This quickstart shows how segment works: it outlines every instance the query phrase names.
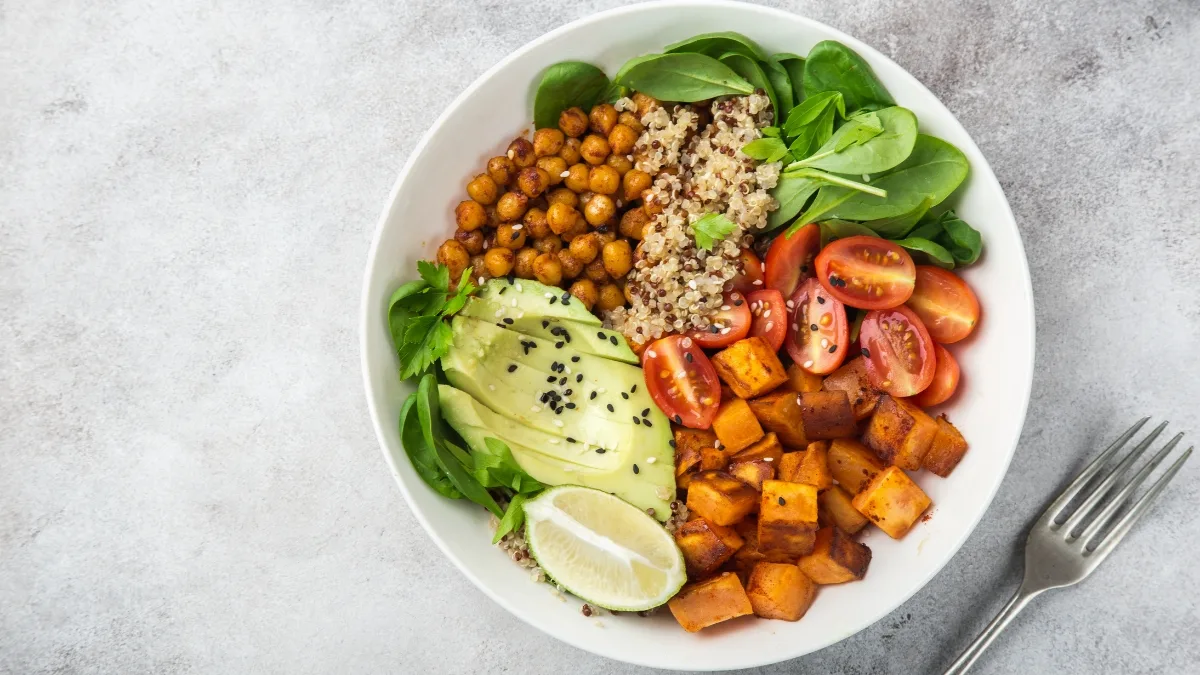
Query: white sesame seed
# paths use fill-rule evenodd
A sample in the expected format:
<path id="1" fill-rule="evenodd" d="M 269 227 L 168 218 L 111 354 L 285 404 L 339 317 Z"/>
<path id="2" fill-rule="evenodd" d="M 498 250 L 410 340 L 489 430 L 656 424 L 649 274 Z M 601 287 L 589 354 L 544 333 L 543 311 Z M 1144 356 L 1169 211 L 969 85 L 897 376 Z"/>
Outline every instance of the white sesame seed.
<path id="1" fill-rule="evenodd" d="M 767 457 L 763 458 L 765 462 L 770 462 L 774 461 L 774 458 L 772 457 Z"/>
<path id="2" fill-rule="evenodd" d="M 719 449 L 721 446 L 719 439 L 718 440 L 714 440 L 714 442 L 713 447 Z"/>
<path id="3" fill-rule="evenodd" d="M 790 299 L 785 302 L 786 306 L 789 310 L 794 309 L 794 301 Z"/>
<path id="4" fill-rule="evenodd" d="M 651 456 L 646 459 L 647 464 L 652 464 L 656 462 L 656 457 Z"/>
<path id="5" fill-rule="evenodd" d="M 752 285 L 758 286 L 763 284 L 763 281 L 760 279 L 755 279 L 752 283 Z"/>
<path id="6" fill-rule="evenodd" d="M 633 161 L 634 156 L 631 154 L 630 154 L 626 156 L 626 159 L 629 161 Z"/>
<path id="7" fill-rule="evenodd" d="M 720 311 L 728 311 L 731 309 L 730 305 L 722 305 L 720 309 L 722 310 Z"/>
<path id="8" fill-rule="evenodd" d="M 822 338 L 820 345 L 823 348 L 828 348 L 829 344 L 829 343 L 828 339 L 824 338 Z"/>
<path id="9" fill-rule="evenodd" d="M 519 223 L 512 225 L 511 229 L 515 232 L 521 230 L 523 226 L 523 224 Z"/>
<path id="10" fill-rule="evenodd" d="M 566 171 L 561 172 L 560 176 L 561 178 L 565 178 L 569 176 L 570 174 L 569 170 L 564 170 Z"/>
<path id="11" fill-rule="evenodd" d="M 768 309 L 762 313 L 762 317 L 765 318 L 769 318 L 772 311 Z"/>
<path id="12" fill-rule="evenodd" d="M 811 368 L 813 366 L 813 362 L 812 360 L 808 360 L 803 363 L 803 367 L 807 369 L 807 368 Z"/>
<path id="13" fill-rule="evenodd" d="M 770 331 L 772 330 L 774 323 L 769 321 L 765 326 L 765 330 L 769 332 Z"/>
<path id="14" fill-rule="evenodd" d="M 547 292 L 545 294 L 544 292 L 544 297 L 548 299 L 551 298 L 555 297 L 553 293 Z"/>
<path id="15" fill-rule="evenodd" d="M 731 328 L 727 327 L 720 330 L 721 334 L 728 334 L 731 330 Z"/>
<path id="16" fill-rule="evenodd" d="M 491 384 L 489 384 L 488 387 L 490 391 L 495 391 L 496 389 L 495 385 Z"/>
<path id="17" fill-rule="evenodd" d="M 797 323 L 792 323 L 791 325 L 791 329 L 794 331 L 798 331 L 800 329 L 799 328 Z"/>
<path id="18" fill-rule="evenodd" d="M 510 160 L 514 158 L 515 154 L 515 150 L 510 150 L 507 152 L 507 156 Z"/>
<path id="19" fill-rule="evenodd" d="M 654 350 L 648 350 L 646 355 L 650 358 L 656 358 L 657 354 Z"/>
<path id="20" fill-rule="evenodd" d="M 684 348 L 690 348 L 694 342 L 688 337 L 684 337 L 681 341 L 681 346 Z"/>
<path id="21" fill-rule="evenodd" d="M 519 283 L 516 283 L 514 287 L 517 292 L 522 292 L 523 288 L 522 284 L 518 282 Z"/>
<path id="22" fill-rule="evenodd" d="M 515 298 L 511 300 L 510 305 L 510 306 L 514 308 L 517 307 L 518 303 L 516 299 Z"/>
<path id="23" fill-rule="evenodd" d="M 560 428 L 561 428 L 565 426 L 563 422 L 560 420 L 554 420 L 554 425 Z"/>
<path id="24" fill-rule="evenodd" d="M 540 406 L 534 405 L 535 406 L 531 406 L 531 412 L 536 413 L 540 412 L 542 410 Z"/>
<path id="25" fill-rule="evenodd" d="M 478 285 L 482 286 L 485 282 L 485 280 L 483 276 L 479 276 L 481 277 L 478 277 Z"/>
<path id="26" fill-rule="evenodd" d="M 802 402 L 803 400 L 801 395 L 797 395 L 796 400 L 798 404 L 802 404 Z"/>
<path id="27" fill-rule="evenodd" d="M 503 316 L 503 311 L 502 309 L 496 311 L 495 316 L 496 317 L 498 318 Z"/>

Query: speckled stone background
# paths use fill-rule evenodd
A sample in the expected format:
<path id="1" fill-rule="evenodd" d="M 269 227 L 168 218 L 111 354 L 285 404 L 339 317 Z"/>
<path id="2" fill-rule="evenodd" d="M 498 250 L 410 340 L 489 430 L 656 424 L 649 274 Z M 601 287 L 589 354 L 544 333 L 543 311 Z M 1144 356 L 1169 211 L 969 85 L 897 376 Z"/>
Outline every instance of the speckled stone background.
<path id="1" fill-rule="evenodd" d="M 482 71 L 532 37 L 618 1 L 519 2 L 332 0 L 0 2 L 0 671 L 7 673 L 643 673 L 557 643 L 512 618 L 466 582 L 412 519 L 380 457 L 369 423 L 359 373 L 356 327 L 361 274 L 378 213 L 402 162 L 439 112 Z M 935 581 L 892 615 L 844 643 L 761 673 L 939 673 L 999 607 L 1019 579 L 1018 540 L 1048 498 L 1100 444 L 1141 414 L 1154 414 L 1200 436 L 1200 134 L 1200 7 L 1192 0 L 939 2 L 902 0 L 822 2 L 771 2 L 829 23 L 879 47 L 933 89 L 972 133 L 1006 188 L 1027 246 L 1037 300 L 1038 362 L 1029 417 L 1013 467 L 979 529 Z M 1200 663 L 1199 471 L 1194 460 L 1124 546 L 1083 586 L 1045 596 L 1020 617 L 977 667 L 980 673 L 1185 673 Z"/>

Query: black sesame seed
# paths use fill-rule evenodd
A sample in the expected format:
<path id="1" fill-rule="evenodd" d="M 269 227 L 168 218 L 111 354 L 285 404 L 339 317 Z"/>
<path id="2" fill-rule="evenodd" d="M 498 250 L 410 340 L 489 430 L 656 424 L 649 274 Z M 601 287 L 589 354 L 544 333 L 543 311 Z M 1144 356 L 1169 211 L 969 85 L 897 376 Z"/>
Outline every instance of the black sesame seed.
<path id="1" fill-rule="evenodd" d="M 598 331 L 597 333 L 597 337 L 602 340 L 606 339 L 606 336 L 603 331 Z"/>
<path id="2" fill-rule="evenodd" d="M 734 300 L 734 305 L 740 307 L 743 303 L 743 301 L 740 297 Z"/>
<path id="3" fill-rule="evenodd" d="M 545 329 L 546 328 L 549 326 L 549 321 L 545 320 L 544 319 L 541 323 L 543 328 Z"/>
<path id="4" fill-rule="evenodd" d="M 498 295 L 503 295 L 506 291 L 508 287 L 502 287 L 498 293 Z"/>
<path id="5" fill-rule="evenodd" d="M 864 347 L 862 348 L 861 349 L 861 355 L 867 358 L 870 358 L 870 353 L 868 349 Z"/>
<path id="6" fill-rule="evenodd" d="M 564 292 L 561 296 L 561 300 L 565 303 L 568 302 L 571 297 L 570 293 L 565 291 Z"/>
<path id="7" fill-rule="evenodd" d="M 640 470 L 637 464 L 633 464 L 633 472 L 636 474 L 640 473 Z"/>
<path id="8" fill-rule="evenodd" d="M 778 498 L 778 504 L 782 506 L 786 505 L 786 501 L 782 496 Z"/>
<path id="9" fill-rule="evenodd" d="M 653 426 L 650 420 L 646 419 L 643 419 L 642 422 L 645 426 L 649 427 Z"/>
<path id="10" fill-rule="evenodd" d="M 615 334 L 608 337 L 610 341 L 614 346 L 618 345 L 618 340 Z"/>
<path id="11" fill-rule="evenodd" d="M 694 358 L 691 352 L 685 352 L 685 357 L 686 361 L 690 363 L 693 362 Z"/>
<path id="12" fill-rule="evenodd" d="M 579 373 L 576 377 L 576 381 L 577 383 L 581 383 L 583 378 L 583 374 Z"/>
<path id="13" fill-rule="evenodd" d="M 564 392 L 564 396 L 570 396 L 574 393 L 572 389 L 566 389 Z"/>
<path id="14" fill-rule="evenodd" d="M 614 406 L 611 403 L 606 406 L 609 412 L 615 412 Z"/>
<path id="15" fill-rule="evenodd" d="M 555 348 L 557 349 L 561 349 L 564 345 L 565 344 L 563 341 L 559 341 L 555 343 Z"/>
<path id="16" fill-rule="evenodd" d="M 510 373 L 514 372 L 517 368 L 517 364 L 510 364 L 507 369 L 509 373 Z"/>
<path id="17" fill-rule="evenodd" d="M 807 274 L 809 270 L 809 269 L 808 265 L 801 265 L 800 270 L 801 274 Z"/>
<path id="18" fill-rule="evenodd" d="M 630 392 L 631 393 L 635 393 L 637 389 L 638 384 L 635 384 L 631 387 Z"/>
<path id="19" fill-rule="evenodd" d="M 628 393 L 624 392 L 621 392 L 621 395 L 623 399 L 627 400 L 630 398 L 629 397 Z"/>
<path id="20" fill-rule="evenodd" d="M 580 356 L 576 355 L 571 357 L 571 361 L 574 362 L 579 362 L 580 358 Z"/>
<path id="21" fill-rule="evenodd" d="M 599 447 L 594 450 L 598 454 L 603 454 L 607 451 L 606 450 L 605 448 L 603 448 Z"/>
<path id="22" fill-rule="evenodd" d="M 564 405 L 568 409 L 574 409 L 576 408 L 576 404 L 572 402 L 569 402 Z"/>
<path id="23" fill-rule="evenodd" d="M 819 330 L 819 326 L 818 325 L 814 323 L 815 324 L 810 324 L 810 330 L 814 332 L 818 331 Z"/>
<path id="24" fill-rule="evenodd" d="M 832 354 L 836 352 L 838 347 L 836 344 L 834 344 L 830 346 L 828 351 Z"/>
<path id="25" fill-rule="evenodd" d="M 680 415 L 676 414 L 674 418 L 676 424 L 682 424 L 682 419 Z"/>
<path id="26" fill-rule="evenodd" d="M 711 325 L 709 331 L 710 333 L 715 334 L 719 333 L 720 328 L 719 330 L 716 325 Z"/>
<path id="27" fill-rule="evenodd" d="M 670 447 L 674 448 L 676 447 L 676 443 L 673 439 L 668 441 Z"/>
<path id="28" fill-rule="evenodd" d="M 548 376 L 546 381 L 549 383 L 551 383 L 555 382 L 556 378 L 553 376 Z"/>
<path id="29" fill-rule="evenodd" d="M 560 380 L 558 381 L 559 385 L 565 385 L 566 383 L 567 378 L 565 376 L 558 379 Z"/>
<path id="30" fill-rule="evenodd" d="M 641 423 L 641 419 L 636 416 L 633 416 L 633 420 L 636 425 L 640 425 Z"/>
<path id="31" fill-rule="evenodd" d="M 578 442 L 572 437 L 566 437 L 566 439 L 565 439 L 568 443 L 572 443 L 573 444 Z"/>
<path id="32" fill-rule="evenodd" d="M 515 273 L 510 272 L 507 276 L 506 278 L 509 285 L 513 285 L 515 281 Z"/>
<path id="33" fill-rule="evenodd" d="M 594 400 L 597 396 L 598 395 L 596 391 L 592 391 L 589 397 L 589 400 Z"/>
<path id="34" fill-rule="evenodd" d="M 818 296 L 817 298 L 817 302 L 820 304 L 825 304 L 826 300 L 822 297 Z"/>
<path id="35" fill-rule="evenodd" d="M 650 412 L 650 408 L 647 407 L 642 411 L 641 416 L 644 417 L 648 416 L 649 412 Z"/>

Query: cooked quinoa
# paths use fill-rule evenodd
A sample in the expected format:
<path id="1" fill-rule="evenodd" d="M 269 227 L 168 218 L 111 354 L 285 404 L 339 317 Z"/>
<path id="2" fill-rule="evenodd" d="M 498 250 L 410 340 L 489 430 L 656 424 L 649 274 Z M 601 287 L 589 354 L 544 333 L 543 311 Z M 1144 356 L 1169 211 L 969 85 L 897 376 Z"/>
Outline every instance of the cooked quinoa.
<path id="1" fill-rule="evenodd" d="M 639 345 L 668 333 L 710 328 L 710 316 L 719 308 L 728 283 L 740 273 L 740 250 L 753 244 L 753 232 L 766 226 L 768 213 L 779 206 L 768 192 L 777 182 L 782 163 L 760 163 L 739 152 L 742 146 L 762 136 L 761 129 L 771 124 L 773 117 L 767 95 L 756 94 L 715 100 L 711 106 L 711 122 L 699 130 L 701 113 L 689 106 L 659 107 L 644 114 L 641 121 L 646 128 L 634 147 L 635 167 L 656 177 L 645 199 L 663 209 L 651 219 L 637 253 L 634 268 L 626 279 L 630 307 L 613 309 L 605 317 L 609 326 L 624 333 L 634 343 Z M 722 213 L 736 226 L 733 232 L 710 251 L 697 248 L 691 224 L 707 213 Z"/>

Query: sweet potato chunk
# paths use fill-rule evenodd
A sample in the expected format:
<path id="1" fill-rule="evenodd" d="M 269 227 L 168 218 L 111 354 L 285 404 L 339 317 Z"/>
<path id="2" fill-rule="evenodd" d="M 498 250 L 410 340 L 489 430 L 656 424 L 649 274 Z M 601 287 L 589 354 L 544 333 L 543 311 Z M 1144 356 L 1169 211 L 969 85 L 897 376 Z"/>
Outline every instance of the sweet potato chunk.
<path id="1" fill-rule="evenodd" d="M 763 485 L 758 526 L 758 545 L 762 551 L 779 551 L 794 557 L 805 555 L 812 550 L 817 528 L 817 491 L 814 486 L 768 479 Z"/>
<path id="2" fill-rule="evenodd" d="M 783 455 L 783 450 L 776 435 L 772 432 L 765 435 L 762 439 L 733 456 L 731 461 L 743 462 L 762 459 L 772 463 L 778 463 Z"/>
<path id="3" fill-rule="evenodd" d="M 712 357 L 712 363 L 720 379 L 726 383 L 738 397 L 745 399 L 755 398 L 772 390 L 787 381 L 787 375 L 776 353 L 763 338 L 755 336 L 738 341 Z"/>
<path id="4" fill-rule="evenodd" d="M 796 565 L 765 562 L 760 562 L 755 565 L 750 575 L 746 591 L 755 615 L 763 618 L 796 621 L 802 618 L 814 600 L 816 590 L 813 582 Z"/>
<path id="5" fill-rule="evenodd" d="M 689 632 L 696 632 L 706 627 L 726 620 L 753 613 L 753 608 L 738 576 L 732 573 L 724 573 L 705 580 L 685 586 L 682 590 L 667 603 L 672 614 L 684 629 Z"/>
<path id="6" fill-rule="evenodd" d="M 822 389 L 823 381 L 821 376 L 809 373 L 802 368 L 797 364 L 793 364 L 787 367 L 788 382 L 787 385 L 790 390 L 797 393 L 813 392 Z"/>
<path id="7" fill-rule="evenodd" d="M 854 508 L 894 539 L 902 538 L 932 502 L 929 498 L 902 470 L 893 466 L 885 469 L 873 478 L 854 498 L 852 502 Z"/>
<path id="8" fill-rule="evenodd" d="M 776 433 L 783 445 L 793 448 L 803 448 L 809 443 L 803 427 L 799 397 L 794 391 L 778 390 L 770 394 L 748 401 L 750 408 L 761 424 L 768 431 Z"/>
<path id="9" fill-rule="evenodd" d="M 690 511 L 718 525 L 730 526 L 755 510 L 758 504 L 759 493 L 753 488 L 727 473 L 719 471 L 706 471 L 695 475 L 689 485 L 686 505 Z"/>
<path id="10" fill-rule="evenodd" d="M 695 578 L 707 576 L 713 573 L 735 554 L 744 544 L 744 540 L 731 528 L 718 525 L 701 517 L 684 523 L 675 533 L 676 542 L 682 552 L 689 576 Z"/>
<path id="11" fill-rule="evenodd" d="M 707 431 L 687 429 L 680 427 L 674 430 L 675 466 L 676 484 L 680 487 L 685 487 L 690 483 L 691 475 L 700 470 L 701 454 L 701 449 L 707 446 L 703 443 L 705 435 L 713 437 L 708 442 L 707 447 L 711 447 L 716 437 Z"/>
<path id="12" fill-rule="evenodd" d="M 742 461 L 736 461 L 730 464 L 727 472 L 760 492 L 763 482 L 774 478 L 776 470 L 775 463 L 765 458 Z"/>
<path id="13" fill-rule="evenodd" d="M 933 473 L 942 477 L 948 476 L 962 459 L 968 449 L 968 445 L 960 432 L 947 419 L 944 414 L 936 418 L 937 429 L 930 447 L 922 461 L 922 466 Z"/>
<path id="14" fill-rule="evenodd" d="M 800 407 L 804 430 L 809 441 L 830 439 L 856 435 L 857 426 L 847 395 L 841 391 L 819 391 L 800 394 Z"/>
<path id="15" fill-rule="evenodd" d="M 931 417 L 919 408 L 906 400 L 884 395 L 880 400 L 863 436 L 863 442 L 873 450 L 879 458 L 895 466 L 909 470 L 919 469 L 937 431 L 937 425 Z"/>
<path id="16" fill-rule="evenodd" d="M 736 453 L 749 446 L 762 438 L 764 432 L 758 420 L 745 400 L 738 398 L 734 398 L 722 402 L 717 414 L 712 423 L 712 429 L 721 443 L 729 453 Z"/>
<path id="17" fill-rule="evenodd" d="M 827 453 L 830 445 L 830 441 L 817 441 L 809 444 L 803 452 L 786 453 L 780 461 L 779 478 L 786 481 L 813 485 L 819 490 L 824 490 L 832 485 L 832 477 L 829 470 Z"/>
<path id="18" fill-rule="evenodd" d="M 714 447 L 701 448 L 701 459 L 699 467 L 700 471 L 724 471 L 728 464 L 728 455 L 721 449 Z"/>
<path id="19" fill-rule="evenodd" d="M 860 491 L 862 487 L 884 468 L 884 464 L 866 447 L 854 439 L 834 439 L 831 443 L 828 454 L 828 463 L 832 477 L 848 492 L 852 495 Z"/>
<path id="20" fill-rule="evenodd" d="M 870 522 L 852 506 L 852 496 L 840 486 L 832 486 L 831 488 L 820 493 L 818 498 L 819 514 L 819 520 L 828 522 L 851 534 L 857 533 Z"/>
<path id="21" fill-rule="evenodd" d="M 821 528 L 817 533 L 813 552 L 797 561 L 799 568 L 815 583 L 825 585 L 842 583 L 863 578 L 871 559 L 872 553 L 869 547 L 856 541 L 848 534 L 835 526 Z"/>
<path id="22" fill-rule="evenodd" d="M 859 356 L 845 363 L 838 369 L 824 379 L 823 388 L 829 391 L 839 390 L 846 392 L 856 420 L 863 420 L 870 416 L 874 411 L 882 393 L 872 387 L 866 373 L 864 357 Z"/>

